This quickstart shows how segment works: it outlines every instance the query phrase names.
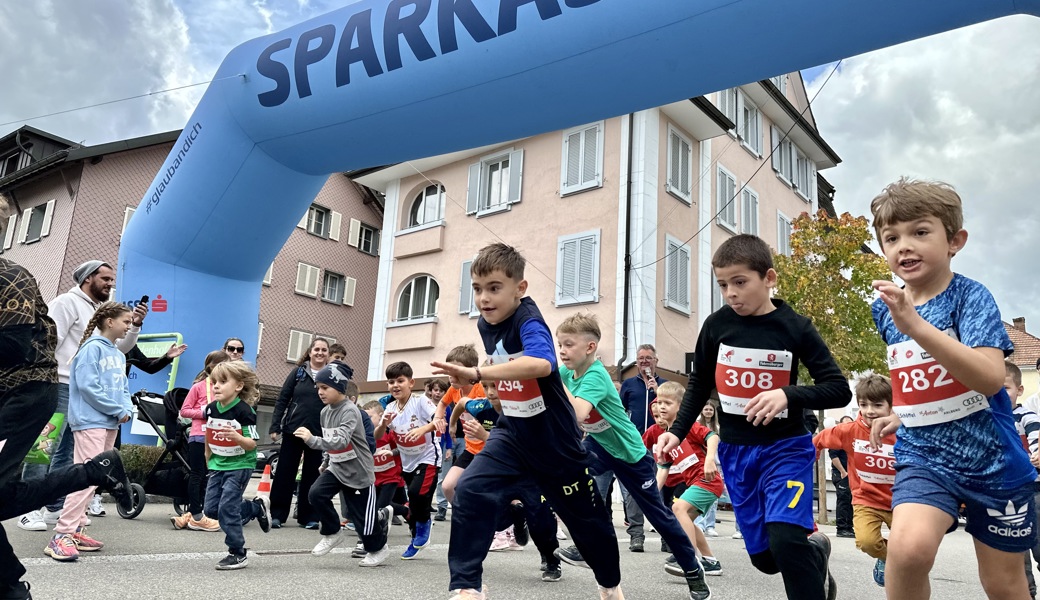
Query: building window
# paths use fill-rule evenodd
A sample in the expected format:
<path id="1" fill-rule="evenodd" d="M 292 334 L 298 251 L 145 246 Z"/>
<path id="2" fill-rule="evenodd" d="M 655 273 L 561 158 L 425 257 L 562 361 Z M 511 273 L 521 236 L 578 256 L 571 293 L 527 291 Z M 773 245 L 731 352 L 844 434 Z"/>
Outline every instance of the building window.
<path id="1" fill-rule="evenodd" d="M 328 237 L 329 230 L 331 219 L 331 211 L 325 208 L 313 204 L 308 210 L 306 231 L 312 234 L 324 238 Z"/>
<path id="2" fill-rule="evenodd" d="M 759 201 L 757 193 L 745 186 L 741 193 L 742 198 L 741 209 L 741 233 L 757 235 L 759 230 L 758 215 L 758 211 Z"/>
<path id="3" fill-rule="evenodd" d="M 24 210 L 21 217 L 22 221 L 19 233 L 19 241 L 24 244 L 39 241 L 44 237 L 48 236 L 53 215 L 55 200 L 50 200 L 44 204 L 38 205 Z"/>
<path id="4" fill-rule="evenodd" d="M 435 279 L 427 275 L 420 275 L 407 282 L 401 292 L 398 303 L 397 321 L 405 321 L 432 318 L 436 316 L 439 296 L 439 287 Z"/>
<path id="5" fill-rule="evenodd" d="M 127 206 L 124 210 L 124 216 L 120 236 L 124 234 L 130 220 L 137 208 Z"/>
<path id="6" fill-rule="evenodd" d="M 761 156 L 762 145 L 761 122 L 761 115 L 758 109 L 748 97 L 741 93 L 738 95 L 737 126 L 737 133 L 742 145 L 757 156 Z"/>
<path id="7" fill-rule="evenodd" d="M 792 252 L 790 240 L 792 233 L 792 224 L 790 219 L 778 211 L 777 214 L 777 253 L 790 256 Z"/>
<path id="8" fill-rule="evenodd" d="M 796 150 L 795 159 L 794 186 L 797 193 L 807 201 L 812 202 L 814 195 L 816 180 L 816 169 L 815 165 L 810 158 L 801 152 Z"/>
<path id="9" fill-rule="evenodd" d="M 717 223 L 727 229 L 735 233 L 737 224 L 736 219 L 736 181 L 733 175 L 719 165 L 717 171 L 716 200 L 716 205 Z"/>
<path id="10" fill-rule="evenodd" d="M 737 112 L 739 91 L 734 87 L 718 92 L 718 106 L 720 110 L 731 122 L 738 123 Z"/>
<path id="11" fill-rule="evenodd" d="M 582 303 L 599 302 L 598 288 L 599 278 L 600 230 L 596 230 L 559 237 L 558 248 L 555 303 L 557 307 Z"/>
<path id="12" fill-rule="evenodd" d="M 771 144 L 772 154 L 771 158 L 772 168 L 780 179 L 790 186 L 793 182 L 794 178 L 793 156 L 794 147 L 789 138 L 786 138 L 783 131 L 774 126 L 771 129 Z"/>
<path id="13" fill-rule="evenodd" d="M 359 249 L 362 252 L 375 256 L 379 256 L 380 230 L 377 228 L 352 218 L 349 223 L 349 237 L 348 244 Z"/>
<path id="14" fill-rule="evenodd" d="M 521 199 L 523 160 L 523 150 L 508 149 L 486 157 L 469 166 L 469 183 L 467 191 L 467 214 L 475 214 L 479 217 L 485 214 L 492 214 L 509 209 L 512 204 L 519 203 Z"/>
<path id="15" fill-rule="evenodd" d="M 289 340 L 286 357 L 287 362 L 296 362 L 308 349 L 314 336 L 312 333 L 293 329 L 290 329 L 289 336 Z"/>
<path id="16" fill-rule="evenodd" d="M 13 245 L 15 234 L 17 216 L 12 214 L 5 222 L 3 229 L 3 250 L 9 250 Z"/>
<path id="17" fill-rule="evenodd" d="M 270 286 L 272 281 L 273 271 L 273 262 L 272 262 L 265 273 L 264 277 L 262 281 L 263 285 Z"/>
<path id="18" fill-rule="evenodd" d="M 299 294 L 311 297 L 317 297 L 320 273 L 321 271 L 319 267 L 300 262 L 298 265 L 298 269 L 295 292 Z"/>
<path id="19" fill-rule="evenodd" d="M 344 276 L 330 271 L 325 271 L 322 288 L 322 300 L 328 302 L 339 304 L 343 304 L 343 297 L 345 286 L 345 280 Z"/>
<path id="20" fill-rule="evenodd" d="M 782 74 L 774 77 L 771 77 L 770 80 L 773 84 L 781 93 L 781 94 L 786 95 L 786 82 L 787 78 L 786 74 Z"/>
<path id="21" fill-rule="evenodd" d="M 416 227 L 436 222 L 441 220 L 445 193 L 445 188 L 441 185 L 429 185 L 414 198 L 409 214 L 408 227 Z"/>
<path id="22" fill-rule="evenodd" d="M 715 280 L 711 284 L 712 291 L 711 306 L 711 311 L 714 312 L 726 304 L 723 297 L 721 288 Z"/>
<path id="23" fill-rule="evenodd" d="M 466 314 L 472 317 L 478 316 L 479 312 L 475 304 L 475 294 L 472 285 L 472 279 L 471 270 L 472 260 L 462 262 L 460 274 L 459 301 L 459 305 L 458 310 L 459 314 Z"/>
<path id="24" fill-rule="evenodd" d="M 690 315 L 690 247 L 668 235 L 666 239 L 665 272 L 665 306 L 686 315 Z"/>
<path id="25" fill-rule="evenodd" d="M 668 137 L 668 148 L 667 153 L 668 167 L 667 180 L 665 188 L 667 192 L 677 197 L 688 204 L 692 204 L 692 142 L 673 128 L 669 126 Z"/>
<path id="26" fill-rule="evenodd" d="M 561 185 L 560 192 L 562 196 L 602 186 L 603 141 L 603 121 L 590 125 L 586 125 L 563 132 L 563 142 L 561 172 Z"/>
<path id="27" fill-rule="evenodd" d="M 33 162 L 31 154 L 17 150 L 14 153 L 0 158 L 0 177 L 6 177 L 21 169 L 26 167 Z M 31 148 L 33 144 L 26 144 L 26 147 Z"/>
<path id="28" fill-rule="evenodd" d="M 258 323 L 258 330 L 257 347 L 256 351 L 258 357 L 261 354 L 264 329 L 264 324 L 261 320 Z"/>

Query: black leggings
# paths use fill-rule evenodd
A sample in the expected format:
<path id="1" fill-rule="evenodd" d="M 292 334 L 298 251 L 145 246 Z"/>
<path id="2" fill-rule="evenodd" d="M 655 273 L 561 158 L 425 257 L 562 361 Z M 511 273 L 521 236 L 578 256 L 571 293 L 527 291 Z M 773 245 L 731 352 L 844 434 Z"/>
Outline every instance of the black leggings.
<path id="1" fill-rule="evenodd" d="M 196 520 L 202 517 L 206 483 L 207 465 L 205 454 L 206 442 L 188 442 L 187 447 L 188 461 L 190 468 L 188 483 L 188 510 Z"/>
<path id="2" fill-rule="evenodd" d="M 809 543 L 806 530 L 800 526 L 787 523 L 775 522 L 766 524 L 769 541 L 769 550 L 749 556 L 752 564 L 763 573 L 770 574 L 782 573 L 786 593 L 789 600 L 824 600 L 824 583 L 826 576 L 826 560 L 814 545 Z"/>

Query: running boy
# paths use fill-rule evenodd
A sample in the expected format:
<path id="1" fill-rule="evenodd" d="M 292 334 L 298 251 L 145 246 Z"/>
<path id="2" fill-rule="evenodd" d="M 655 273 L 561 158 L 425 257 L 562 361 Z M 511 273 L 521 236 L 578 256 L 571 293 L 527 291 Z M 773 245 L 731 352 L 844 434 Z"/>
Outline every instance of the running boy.
<path id="1" fill-rule="evenodd" d="M 887 554 L 887 540 L 882 536 L 881 525 L 892 526 L 892 485 L 895 480 L 894 458 L 895 434 L 890 434 L 883 439 L 881 448 L 875 451 L 870 448 L 870 430 L 875 419 L 889 416 L 892 411 L 892 387 L 889 378 L 874 373 L 860 379 L 856 385 L 856 398 L 860 413 L 854 421 L 840 423 L 820 432 L 812 440 L 817 449 L 844 450 L 849 458 L 848 478 L 852 496 L 853 522 L 857 548 L 877 560 L 872 573 L 875 583 L 884 588 Z"/>
<path id="2" fill-rule="evenodd" d="M 454 435 L 465 410 L 459 410 L 459 402 L 465 403 L 469 399 L 486 397 L 485 388 L 480 382 L 461 381 L 453 376 L 449 376 L 449 388 L 438 405 L 434 420 L 439 430 L 446 430 Z M 484 441 L 476 437 L 463 435 L 465 442 L 465 449 L 456 449 L 456 457 L 443 482 L 443 491 L 449 503 L 453 501 L 456 484 L 464 469 L 469 465 L 473 458 L 484 446 Z M 446 356 L 445 362 L 474 369 L 478 364 L 478 355 L 473 345 L 464 345 L 453 348 Z M 451 412 L 451 423 L 446 423 L 444 419 L 450 406 Z M 497 416 L 493 419 L 497 422 Z"/>
<path id="3" fill-rule="evenodd" d="M 360 411 L 346 395 L 347 385 L 352 374 L 348 366 L 340 362 L 332 362 L 314 376 L 319 396 L 325 405 L 320 414 L 322 437 L 313 436 L 307 427 L 299 427 L 294 433 L 309 447 L 326 452 L 323 472 L 309 490 L 309 500 L 320 521 L 322 538 L 312 551 L 313 556 L 326 555 L 345 538 L 344 533 L 332 501 L 333 496 L 341 493 L 345 494 L 348 513 L 367 553 L 359 564 L 363 567 L 373 567 L 383 562 L 388 554 L 387 539 L 390 515 L 386 509 L 378 507 L 374 484 L 372 452 L 368 445 Z"/>
<path id="4" fill-rule="evenodd" d="M 525 296 L 528 284 L 524 278 L 525 260 L 515 248 L 499 243 L 482 248 L 470 267 L 476 306 L 482 312 L 477 326 L 492 366 L 468 368 L 448 363 L 433 362 L 434 374 L 443 374 L 474 383 L 483 379 L 497 381 L 503 413 L 485 446 L 461 476 L 457 485 L 449 552 L 450 585 L 456 600 L 485 599 L 481 581 L 482 565 L 496 528 L 496 517 L 514 497 L 517 487 L 532 479 L 567 526 L 578 547 L 595 573 L 602 599 L 623 599 L 616 534 L 587 471 L 589 456 L 582 445 L 575 415 L 558 373 L 552 336 L 535 303 Z"/>
<path id="5" fill-rule="evenodd" d="M 881 297 L 873 303 L 873 318 L 888 348 L 887 353 L 893 384 L 894 414 L 873 421 L 871 442 L 878 447 L 882 436 L 898 431 L 895 456 L 898 467 L 893 492 L 893 525 L 890 537 L 886 589 L 889 598 L 929 598 L 929 573 L 944 533 L 957 528 L 959 504 L 967 506 L 967 532 L 974 537 L 981 582 L 989 599 L 1023 598 L 1028 592 L 1020 555 L 1037 543 L 1032 484 L 1037 475 L 1015 431 L 1011 403 L 1004 388 L 1004 357 L 1013 350 L 993 297 L 983 285 L 951 271 L 951 259 L 966 243 L 960 198 L 950 185 L 901 179 L 887 188 L 870 203 L 878 242 L 894 275 L 903 280 L 904 288 L 891 281 L 873 282 Z"/>
<path id="6" fill-rule="evenodd" d="M 626 488 L 645 516 L 673 550 L 681 567 L 676 574 L 686 577 L 691 600 L 706 600 L 710 594 L 692 544 L 671 510 L 665 506 L 656 484 L 656 467 L 635 426 L 626 413 L 608 372 L 596 356 L 601 333 L 594 315 L 580 312 L 565 319 L 556 331 L 561 362 L 560 375 L 570 393 L 577 420 L 587 435 L 583 443 L 592 458 L 593 474 L 611 470 L 620 483 Z M 586 566 L 577 548 L 557 549 L 557 556 L 571 564 Z M 607 495 L 607 489 L 599 489 L 601 496 Z"/>
<path id="7" fill-rule="evenodd" d="M 377 508 L 390 507 L 394 516 L 406 516 L 408 511 L 407 507 L 393 501 L 398 489 L 404 488 L 405 484 L 402 473 L 400 454 L 395 435 L 392 431 L 388 431 L 376 441 L 377 447 L 373 457 L 375 477 L 375 486 L 377 494 Z M 378 401 L 371 401 L 364 405 L 365 411 L 373 422 L 381 422 L 385 411 Z"/>
<path id="8" fill-rule="evenodd" d="M 397 362 L 389 365 L 386 369 L 388 388 L 393 399 L 387 406 L 385 413 L 375 429 L 375 436 L 377 440 L 388 431 L 394 432 L 402 463 L 403 477 L 408 486 L 409 510 L 407 520 L 412 536 L 411 542 L 402 555 L 403 560 L 411 560 L 430 543 L 432 526 L 431 509 L 440 458 L 439 447 L 435 438 L 433 419 L 435 407 L 427 396 L 411 396 L 414 383 L 412 367 L 404 362 Z"/>
<path id="9" fill-rule="evenodd" d="M 753 565 L 765 574 L 781 573 L 788 599 L 834 599 L 837 587 L 828 570 L 830 541 L 822 532 L 806 537 L 814 529 L 812 488 L 815 451 L 801 411 L 843 407 L 852 399 L 848 383 L 816 329 L 807 318 L 796 313 L 783 301 L 770 298 L 777 281 L 770 248 L 762 239 L 752 235 L 737 235 L 724 241 L 712 258 L 715 277 L 728 304 L 706 318 L 696 343 L 694 367 L 679 413 L 669 432 L 661 436 L 658 445 L 658 460 L 662 462 L 686 435 L 715 388 L 721 400 L 719 452 L 737 522 Z M 815 386 L 796 386 L 799 363 L 805 364 Z"/>
<path id="10" fill-rule="evenodd" d="M 1040 453 L 1040 417 L 1034 412 L 1019 402 L 1024 389 L 1022 385 L 1022 376 L 1020 368 L 1009 361 L 1005 361 L 1005 378 L 1004 387 L 1007 392 L 1012 403 L 1015 407 L 1013 413 L 1017 430 L 1034 466 L 1040 471 Z M 1036 583 L 1033 574 L 1030 553 L 1040 568 L 1040 541 L 1025 555 L 1025 570 L 1030 597 L 1035 600 L 1036 594 Z M 1038 515 L 1040 515 L 1040 477 L 1034 484 L 1034 502 L 1037 506 Z"/>

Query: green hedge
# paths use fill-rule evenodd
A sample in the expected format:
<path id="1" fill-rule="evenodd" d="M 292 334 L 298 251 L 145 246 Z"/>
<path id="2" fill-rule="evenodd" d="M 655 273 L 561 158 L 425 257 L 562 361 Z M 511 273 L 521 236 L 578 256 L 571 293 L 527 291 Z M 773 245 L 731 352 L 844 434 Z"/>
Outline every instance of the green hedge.
<path id="1" fill-rule="evenodd" d="M 133 482 L 144 484 L 145 477 L 158 461 L 163 451 L 161 446 L 148 446 L 125 444 L 120 447 L 120 453 L 128 478 Z"/>

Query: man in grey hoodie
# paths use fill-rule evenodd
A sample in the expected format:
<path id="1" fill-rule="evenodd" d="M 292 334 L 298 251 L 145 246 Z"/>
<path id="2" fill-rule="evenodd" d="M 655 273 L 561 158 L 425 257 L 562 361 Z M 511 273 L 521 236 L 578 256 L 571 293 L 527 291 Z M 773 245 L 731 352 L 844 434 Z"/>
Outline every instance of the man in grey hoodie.
<path id="1" fill-rule="evenodd" d="M 320 522 L 322 538 L 312 551 L 315 556 L 325 555 L 342 542 L 345 536 L 332 500 L 341 490 L 345 494 L 349 517 L 354 524 L 367 553 L 358 565 L 365 567 L 378 566 L 388 555 L 387 539 L 390 514 L 387 508 L 377 508 L 373 456 L 367 441 L 360 411 L 346 396 L 346 386 L 352 374 L 351 368 L 342 362 L 334 361 L 322 369 L 315 378 L 319 396 L 325 405 L 320 416 L 322 436 L 313 436 L 307 427 L 300 427 L 294 432 L 308 447 L 325 451 L 324 471 L 310 488 L 309 497 L 312 507 Z"/>

